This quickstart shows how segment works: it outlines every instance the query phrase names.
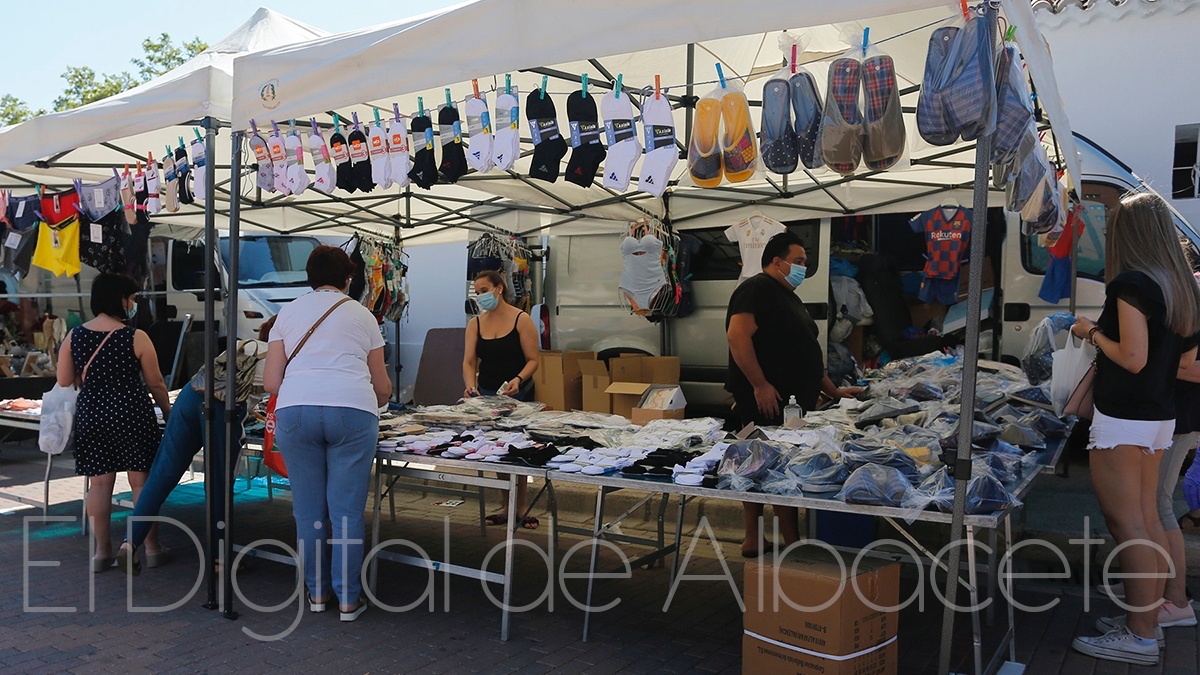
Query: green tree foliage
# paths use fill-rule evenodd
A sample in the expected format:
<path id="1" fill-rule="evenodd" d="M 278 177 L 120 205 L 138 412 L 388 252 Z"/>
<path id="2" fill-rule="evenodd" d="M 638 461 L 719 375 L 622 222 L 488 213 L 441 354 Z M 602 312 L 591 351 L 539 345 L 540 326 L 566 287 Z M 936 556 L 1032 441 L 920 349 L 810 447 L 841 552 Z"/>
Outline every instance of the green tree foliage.
<path id="1" fill-rule="evenodd" d="M 62 94 L 52 102 L 54 111 L 65 111 L 109 97 L 157 77 L 182 64 L 197 54 L 207 49 L 208 45 L 198 37 L 176 44 L 166 32 L 156 38 L 147 38 L 142 41 L 143 55 L 130 61 L 137 67 L 137 75 L 125 71 L 114 74 L 97 74 L 93 68 L 69 66 L 62 76 L 67 85 Z M 10 94 L 5 94 L 0 99 L 0 125 L 15 124 L 44 113 L 44 110 L 31 111 L 25 102 Z"/>

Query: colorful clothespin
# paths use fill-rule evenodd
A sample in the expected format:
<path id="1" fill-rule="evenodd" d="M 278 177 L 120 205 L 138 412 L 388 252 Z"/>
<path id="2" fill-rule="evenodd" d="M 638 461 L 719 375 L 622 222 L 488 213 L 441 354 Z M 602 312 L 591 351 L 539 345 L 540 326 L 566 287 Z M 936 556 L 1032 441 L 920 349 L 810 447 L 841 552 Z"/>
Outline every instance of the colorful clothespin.
<path id="1" fill-rule="evenodd" d="M 505 94 L 511 94 L 511 74 L 505 74 Z"/>
<path id="2" fill-rule="evenodd" d="M 272 128 L 274 135 L 278 136 L 280 135 L 280 131 L 278 125 L 276 121 L 272 120 L 271 123 Z"/>
<path id="3" fill-rule="evenodd" d="M 726 82 L 722 67 L 719 62 L 715 64 L 718 76 L 721 89 L 726 89 Z"/>
<path id="4" fill-rule="evenodd" d="M 588 82 L 588 75 L 585 73 L 581 75 L 581 94 L 583 98 L 587 98 Z"/>
<path id="5" fill-rule="evenodd" d="M 148 163 L 148 169 L 153 169 L 156 165 L 151 151 L 147 152 Z"/>
<path id="6" fill-rule="evenodd" d="M 338 113 L 333 113 L 334 129 L 335 133 L 341 133 L 341 121 L 340 117 Z"/>
<path id="7" fill-rule="evenodd" d="M 170 159 L 172 155 L 172 151 L 169 145 L 166 145 L 165 148 L 166 152 L 165 155 L 165 159 Z M 116 175 L 116 171 L 114 167 L 114 175 Z"/>
<path id="8" fill-rule="evenodd" d="M 197 141 L 199 141 L 203 142 L 204 138 L 197 128 L 193 127 L 193 132 L 195 136 Z"/>
<path id="9" fill-rule="evenodd" d="M 472 79 L 471 81 L 473 92 L 475 100 L 480 98 L 479 88 L 477 79 Z"/>
<path id="10" fill-rule="evenodd" d="M 1009 42 L 1013 41 L 1015 35 L 1016 27 L 1015 25 L 1010 25 L 1006 32 L 1005 41 Z"/>
<path id="11" fill-rule="evenodd" d="M 401 120 L 401 116 L 399 112 L 398 103 L 394 102 L 393 105 L 394 119 L 398 124 Z"/>
<path id="12" fill-rule="evenodd" d="M 118 183 L 120 182 L 121 176 L 117 168 L 114 166 L 112 170 L 114 178 L 117 179 Z M 170 153 L 170 149 L 168 146 L 168 156 Z"/>
<path id="13" fill-rule="evenodd" d="M 181 149 L 185 149 L 186 145 L 183 137 L 179 135 L 178 140 L 179 148 Z"/>
<path id="14" fill-rule="evenodd" d="M 251 118 L 250 122 L 251 130 L 254 135 L 258 135 L 259 131 L 255 120 Z"/>
<path id="15" fill-rule="evenodd" d="M 540 98 L 544 100 L 546 93 L 546 89 L 548 80 L 547 76 L 543 75 L 541 83 L 540 94 Z"/>
<path id="16" fill-rule="evenodd" d="M 795 42 L 791 46 L 791 51 L 790 70 L 792 74 L 796 74 L 797 58 L 797 54 L 798 46 Z"/>
<path id="17" fill-rule="evenodd" d="M 655 98 L 658 99 L 660 98 L 660 92 L 661 88 L 660 79 L 660 75 L 656 74 L 655 77 Z M 719 65 L 718 70 L 719 72 Z"/>
<path id="18" fill-rule="evenodd" d="M 376 128 L 382 128 L 380 115 L 378 107 L 373 107 L 374 120 Z"/>
<path id="19" fill-rule="evenodd" d="M 444 91 L 446 103 L 446 108 L 453 108 L 453 102 L 450 88 L 445 88 Z"/>
<path id="20" fill-rule="evenodd" d="M 423 103 L 423 97 L 418 97 L 418 116 L 425 116 L 425 111 Z"/>
<path id="21" fill-rule="evenodd" d="M 296 135 L 296 123 L 295 119 L 289 119 L 289 135 L 294 136 Z"/>
<path id="22" fill-rule="evenodd" d="M 614 98 L 619 98 L 622 88 L 622 84 L 623 74 L 618 73 L 617 77 L 614 92 Z"/>
<path id="23" fill-rule="evenodd" d="M 356 131 L 360 129 L 360 124 L 356 110 L 352 114 L 352 118 L 353 126 Z"/>
<path id="24" fill-rule="evenodd" d="M 862 47 L 863 56 L 866 56 L 869 43 L 869 34 L 870 28 L 866 26 L 864 29 Z"/>
<path id="25" fill-rule="evenodd" d="M 317 123 L 315 117 L 310 118 L 310 123 L 313 135 L 319 135 L 319 131 Z"/>
<path id="26" fill-rule="evenodd" d="M 965 21 L 970 19 L 970 12 L 968 7 L 967 0 L 960 0 L 960 4 L 962 13 Z"/>

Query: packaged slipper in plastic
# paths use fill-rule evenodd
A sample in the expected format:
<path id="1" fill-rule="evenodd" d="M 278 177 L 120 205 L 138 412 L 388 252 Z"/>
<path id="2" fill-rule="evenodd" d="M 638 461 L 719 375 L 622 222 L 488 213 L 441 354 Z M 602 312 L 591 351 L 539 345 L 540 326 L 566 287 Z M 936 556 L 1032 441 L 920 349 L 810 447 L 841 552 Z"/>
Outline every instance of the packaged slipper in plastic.
<path id="1" fill-rule="evenodd" d="M 912 488 L 910 481 L 897 469 L 877 464 L 867 464 L 855 470 L 847 479 L 838 497 L 847 503 L 895 507 L 902 507 L 909 492 Z"/>

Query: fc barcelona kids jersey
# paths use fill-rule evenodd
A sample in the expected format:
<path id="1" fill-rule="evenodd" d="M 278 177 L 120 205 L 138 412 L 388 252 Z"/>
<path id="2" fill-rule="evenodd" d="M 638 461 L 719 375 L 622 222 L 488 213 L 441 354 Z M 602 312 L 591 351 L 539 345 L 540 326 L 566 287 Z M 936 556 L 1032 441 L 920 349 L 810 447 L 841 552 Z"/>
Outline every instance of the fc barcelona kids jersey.
<path id="1" fill-rule="evenodd" d="M 925 234 L 927 249 L 924 275 L 926 279 L 954 280 L 958 278 L 960 269 L 968 254 L 972 219 L 972 210 L 960 207 L 936 207 L 918 215 L 909 222 L 914 232 Z"/>

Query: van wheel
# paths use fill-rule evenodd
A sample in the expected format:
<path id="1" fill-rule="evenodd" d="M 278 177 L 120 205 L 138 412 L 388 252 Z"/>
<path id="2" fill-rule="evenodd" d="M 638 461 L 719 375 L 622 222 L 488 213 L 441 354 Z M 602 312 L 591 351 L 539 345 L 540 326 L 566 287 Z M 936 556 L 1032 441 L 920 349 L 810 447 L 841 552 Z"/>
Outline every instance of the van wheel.
<path id="1" fill-rule="evenodd" d="M 610 360 L 623 354 L 630 354 L 646 356 L 651 356 L 647 351 L 634 348 L 611 348 L 599 352 L 597 358 L 603 361 L 607 364 Z"/>

